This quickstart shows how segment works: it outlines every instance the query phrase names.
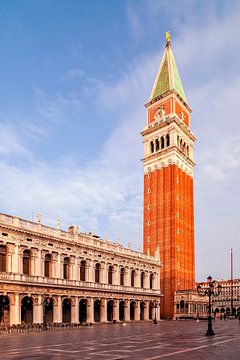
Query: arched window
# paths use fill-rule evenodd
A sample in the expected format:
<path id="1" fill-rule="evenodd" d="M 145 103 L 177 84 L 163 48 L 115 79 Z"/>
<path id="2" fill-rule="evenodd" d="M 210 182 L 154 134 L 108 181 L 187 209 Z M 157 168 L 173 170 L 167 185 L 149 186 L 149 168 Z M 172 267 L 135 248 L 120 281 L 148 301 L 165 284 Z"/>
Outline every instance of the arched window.
<path id="1" fill-rule="evenodd" d="M 161 149 L 163 149 L 165 147 L 164 142 L 164 136 L 162 136 L 161 139 Z"/>
<path id="2" fill-rule="evenodd" d="M 180 148 L 182 151 L 183 143 L 182 138 L 180 141 Z"/>
<path id="3" fill-rule="evenodd" d="M 184 309 L 185 305 L 184 300 L 181 300 L 180 303 L 180 309 Z"/>
<path id="4" fill-rule="evenodd" d="M 152 154 L 154 151 L 154 143 L 152 140 L 150 143 L 150 150 Z"/>
<path id="5" fill-rule="evenodd" d="M 144 281 L 145 275 L 143 271 L 141 274 L 141 288 L 144 288 Z"/>
<path id="6" fill-rule="evenodd" d="M 189 146 L 187 144 L 187 154 L 189 157 Z"/>
<path id="7" fill-rule="evenodd" d="M 51 262 L 52 258 L 50 254 L 46 254 L 45 256 L 44 267 L 44 276 L 49 277 L 51 277 Z"/>
<path id="8" fill-rule="evenodd" d="M 124 283 L 124 276 L 125 272 L 124 268 L 121 268 L 120 273 L 120 285 L 122 285 L 123 287 Z"/>
<path id="9" fill-rule="evenodd" d="M 158 151 L 160 147 L 159 140 L 160 139 L 156 139 L 155 141 L 156 151 Z"/>
<path id="10" fill-rule="evenodd" d="M 97 263 L 95 267 L 95 281 L 96 283 L 100 283 L 100 270 L 101 268 L 99 263 Z"/>
<path id="11" fill-rule="evenodd" d="M 177 135 L 177 145 L 179 148 L 179 135 Z"/>
<path id="12" fill-rule="evenodd" d="M 1 245 L 0 248 L 0 272 L 6 272 L 6 264 L 7 250 L 6 246 Z"/>
<path id="13" fill-rule="evenodd" d="M 135 270 L 132 270 L 131 273 L 131 286 L 134 287 L 135 283 Z"/>
<path id="14" fill-rule="evenodd" d="M 166 136 L 166 145 L 167 147 L 170 146 L 170 136 L 168 133 Z"/>
<path id="15" fill-rule="evenodd" d="M 80 281 L 85 281 L 86 279 L 86 261 L 82 260 L 80 264 Z"/>
<path id="16" fill-rule="evenodd" d="M 70 261 L 68 257 L 66 257 L 64 258 L 63 267 L 63 278 L 65 279 L 69 279 L 69 267 Z"/>
<path id="17" fill-rule="evenodd" d="M 153 287 L 153 274 L 150 274 L 149 283 L 150 281 L 149 286 L 151 290 Z"/>
<path id="18" fill-rule="evenodd" d="M 112 280 L 113 266 L 109 266 L 108 273 L 108 284 L 112 284 Z"/>
<path id="19" fill-rule="evenodd" d="M 23 255 L 23 274 L 29 275 L 30 273 L 30 268 L 31 256 L 31 252 L 28 250 L 24 250 Z"/>

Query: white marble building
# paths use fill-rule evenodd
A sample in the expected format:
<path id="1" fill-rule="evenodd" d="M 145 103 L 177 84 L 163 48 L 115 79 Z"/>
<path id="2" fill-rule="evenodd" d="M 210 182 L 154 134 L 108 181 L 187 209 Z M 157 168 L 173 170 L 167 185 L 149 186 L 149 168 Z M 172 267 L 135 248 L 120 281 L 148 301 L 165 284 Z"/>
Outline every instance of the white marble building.
<path id="1" fill-rule="evenodd" d="M 152 257 L 122 246 L 123 245 L 100 239 L 97 235 L 79 233 L 77 228 L 70 226 L 68 232 L 40 224 L 40 218 L 37 223 L 0 213 L 0 323 L 10 324 L 33 323 L 90 323 L 99 322 L 151 320 L 155 317 L 159 318 L 160 288 L 160 261 L 158 257 Z"/>

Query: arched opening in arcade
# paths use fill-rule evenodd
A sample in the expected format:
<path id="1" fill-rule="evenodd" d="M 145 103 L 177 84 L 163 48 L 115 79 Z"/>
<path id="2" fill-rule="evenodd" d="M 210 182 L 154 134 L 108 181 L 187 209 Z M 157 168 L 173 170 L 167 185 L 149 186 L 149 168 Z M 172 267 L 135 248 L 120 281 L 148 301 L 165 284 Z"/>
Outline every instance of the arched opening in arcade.
<path id="1" fill-rule="evenodd" d="M 95 266 L 95 281 L 96 283 L 100 283 L 100 276 L 101 266 L 98 262 Z"/>
<path id="2" fill-rule="evenodd" d="M 183 313 L 185 309 L 185 304 L 184 300 L 181 300 L 180 303 L 180 312 Z"/>
<path id="3" fill-rule="evenodd" d="M 228 308 L 230 307 L 226 308 L 226 312 L 227 316 L 230 316 L 231 312 L 230 308 Z"/>
<path id="4" fill-rule="evenodd" d="M 154 305 L 152 302 L 150 303 L 149 304 L 149 320 L 153 320 Z"/>
<path id="5" fill-rule="evenodd" d="M 237 310 L 237 314 L 239 317 L 240 313 L 240 307 L 238 307 Z"/>
<path id="6" fill-rule="evenodd" d="M 145 273 L 143 272 L 141 272 L 141 288 L 145 288 L 144 287 Z"/>
<path id="7" fill-rule="evenodd" d="M 99 300 L 95 300 L 94 305 L 94 322 L 100 322 L 101 308 L 101 301 Z"/>
<path id="8" fill-rule="evenodd" d="M 62 303 L 62 322 L 65 323 L 71 323 L 71 300 L 67 298 L 65 298 Z"/>
<path id="9" fill-rule="evenodd" d="M 31 252 L 28 250 L 24 250 L 23 253 L 23 274 L 28 275 L 30 275 L 31 271 Z"/>
<path id="10" fill-rule="evenodd" d="M 21 323 L 33 323 L 33 301 L 32 297 L 28 296 L 24 296 L 21 302 Z"/>
<path id="11" fill-rule="evenodd" d="M 225 312 L 225 308 L 221 308 L 220 310 L 221 314 L 224 314 Z"/>
<path id="12" fill-rule="evenodd" d="M 140 305 L 140 320 L 144 320 L 144 304 L 145 306 L 144 302 L 141 302 Z"/>
<path id="13" fill-rule="evenodd" d="M 107 321 L 113 321 L 113 300 L 109 300 L 107 303 Z"/>
<path id="14" fill-rule="evenodd" d="M 52 275 L 52 267 L 51 269 L 52 258 L 51 254 L 47 254 L 45 255 L 44 266 L 44 275 L 47 277 L 51 277 Z"/>
<path id="15" fill-rule="evenodd" d="M 7 247 L 3 245 L 1 245 L 0 248 L 0 272 L 5 272 L 7 271 L 6 268 L 7 251 Z"/>
<path id="16" fill-rule="evenodd" d="M 135 303 L 133 300 L 130 304 L 130 320 L 135 320 Z"/>
<path id="17" fill-rule="evenodd" d="M 123 268 L 121 268 L 120 273 L 120 285 L 123 286 L 124 284 L 125 273 L 125 269 Z"/>
<path id="18" fill-rule="evenodd" d="M 82 260 L 80 264 L 80 281 L 85 281 L 86 279 L 86 261 L 84 260 Z"/>
<path id="19" fill-rule="evenodd" d="M 53 321 L 53 299 L 50 297 L 48 297 L 44 300 L 43 305 L 43 322 L 46 323 L 52 323 Z"/>
<path id="20" fill-rule="evenodd" d="M 235 316 L 236 316 L 237 312 L 237 310 L 234 306 L 232 309 L 232 314 L 230 315 Z"/>
<path id="21" fill-rule="evenodd" d="M 119 302 L 119 321 L 124 321 L 125 319 L 125 315 L 124 317 L 125 313 L 125 310 L 124 312 L 125 308 L 125 300 L 124 302 L 123 300 Z"/>
<path id="22" fill-rule="evenodd" d="M 8 296 L 1 295 L 0 298 L 0 324 L 9 324 L 10 322 L 10 301 Z"/>
<path id="23" fill-rule="evenodd" d="M 152 289 L 153 289 L 153 274 L 150 274 L 149 281 L 149 288 Z"/>
<path id="24" fill-rule="evenodd" d="M 131 286 L 134 287 L 135 283 L 135 270 L 132 270 L 131 273 Z"/>
<path id="25" fill-rule="evenodd" d="M 65 279 L 69 279 L 70 269 L 70 261 L 69 257 L 65 257 L 63 263 L 63 278 Z"/>
<path id="26" fill-rule="evenodd" d="M 112 284 L 113 266 L 109 266 L 108 271 L 108 284 Z"/>
<path id="27" fill-rule="evenodd" d="M 87 301 L 86 299 L 82 299 L 81 301 L 80 299 L 79 306 L 79 322 L 82 323 L 86 323 L 87 321 Z"/>

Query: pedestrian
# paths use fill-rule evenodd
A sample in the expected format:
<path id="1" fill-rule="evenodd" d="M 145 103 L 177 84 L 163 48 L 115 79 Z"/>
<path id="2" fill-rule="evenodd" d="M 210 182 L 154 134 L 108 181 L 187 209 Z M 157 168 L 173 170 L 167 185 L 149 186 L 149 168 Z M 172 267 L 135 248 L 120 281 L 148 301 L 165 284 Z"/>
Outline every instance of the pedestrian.
<path id="1" fill-rule="evenodd" d="M 225 312 L 224 314 L 224 320 L 228 319 L 227 318 L 227 314 Z"/>
<path id="2" fill-rule="evenodd" d="M 220 314 L 220 320 L 222 320 L 222 314 Z"/>

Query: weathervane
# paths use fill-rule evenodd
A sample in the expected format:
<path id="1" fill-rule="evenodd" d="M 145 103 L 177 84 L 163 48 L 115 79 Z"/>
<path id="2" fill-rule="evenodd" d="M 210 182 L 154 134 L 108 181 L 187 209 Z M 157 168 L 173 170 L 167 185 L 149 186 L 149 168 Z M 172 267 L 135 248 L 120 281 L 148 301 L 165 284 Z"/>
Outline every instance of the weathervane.
<path id="1" fill-rule="evenodd" d="M 166 32 L 166 41 L 168 45 L 170 42 L 170 32 Z"/>

